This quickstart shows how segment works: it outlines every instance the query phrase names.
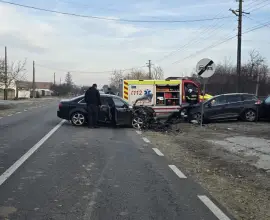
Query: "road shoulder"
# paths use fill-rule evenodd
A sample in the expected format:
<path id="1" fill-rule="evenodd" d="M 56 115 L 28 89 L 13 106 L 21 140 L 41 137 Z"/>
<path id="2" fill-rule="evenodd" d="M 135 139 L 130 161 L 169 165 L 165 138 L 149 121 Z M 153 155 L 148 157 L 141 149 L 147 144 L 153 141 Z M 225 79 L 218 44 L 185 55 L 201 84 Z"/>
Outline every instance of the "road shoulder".
<path id="1" fill-rule="evenodd" d="M 181 129 L 182 133 L 173 135 L 147 131 L 143 133 L 165 156 L 169 160 L 178 166 L 183 167 L 186 173 L 191 176 L 231 213 L 238 219 L 252 220 L 256 219 L 260 220 L 270 218 L 270 208 L 269 199 L 270 179 L 268 173 L 249 164 L 242 160 L 242 158 L 214 145 L 206 141 L 203 137 L 211 137 L 210 132 L 213 136 L 217 135 L 217 131 L 212 130 L 208 132 L 203 132 L 199 134 L 199 129 L 191 125 L 183 125 Z"/>

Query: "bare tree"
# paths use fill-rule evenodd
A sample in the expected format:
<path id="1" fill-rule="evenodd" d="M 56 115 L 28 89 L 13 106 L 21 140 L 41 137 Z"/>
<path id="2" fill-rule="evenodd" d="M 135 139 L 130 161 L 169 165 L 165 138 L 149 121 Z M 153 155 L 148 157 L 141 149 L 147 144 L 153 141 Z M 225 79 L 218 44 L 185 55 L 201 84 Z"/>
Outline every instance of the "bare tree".
<path id="1" fill-rule="evenodd" d="M 12 62 L 11 64 L 7 66 L 7 78 L 6 85 L 7 89 L 13 82 L 14 84 L 16 80 L 17 81 L 25 80 L 25 75 L 26 71 L 25 67 L 26 63 L 26 59 L 23 61 Z M 0 59 L 0 82 L 1 84 L 5 84 L 5 79 L 6 79 L 4 70 L 5 64 L 4 59 Z"/>
<path id="2" fill-rule="evenodd" d="M 130 73 L 126 73 L 125 76 L 126 79 L 141 80 L 148 79 L 148 75 L 145 71 L 137 69 L 132 69 Z"/>
<path id="3" fill-rule="evenodd" d="M 159 66 L 157 66 L 153 68 L 152 73 L 152 79 L 164 79 L 164 73 L 163 69 Z"/>
<path id="4" fill-rule="evenodd" d="M 110 78 L 110 87 L 112 87 L 119 88 L 121 79 L 125 78 L 124 77 L 123 73 L 122 71 L 114 70 Z"/>

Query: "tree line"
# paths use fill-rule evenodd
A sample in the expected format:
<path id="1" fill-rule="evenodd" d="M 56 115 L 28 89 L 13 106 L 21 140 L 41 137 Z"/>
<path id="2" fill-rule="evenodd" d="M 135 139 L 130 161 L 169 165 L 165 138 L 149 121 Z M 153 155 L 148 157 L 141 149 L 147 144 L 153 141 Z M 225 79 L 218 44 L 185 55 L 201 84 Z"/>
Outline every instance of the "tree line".
<path id="1" fill-rule="evenodd" d="M 249 60 L 241 66 L 240 85 L 238 90 L 237 87 L 238 85 L 237 80 L 238 78 L 236 65 L 233 64 L 230 59 L 226 59 L 221 63 L 217 64 L 215 74 L 209 78 L 206 84 L 206 93 L 215 95 L 219 94 L 237 92 L 251 93 L 260 96 L 266 96 L 270 94 L 270 70 L 265 57 L 261 56 L 259 52 L 255 50 L 249 51 Z M 201 84 L 201 80 L 196 73 L 193 73 L 191 78 Z"/>
<path id="2" fill-rule="evenodd" d="M 145 71 L 140 69 L 132 69 L 129 71 L 122 71 L 116 70 L 111 74 L 110 81 L 110 86 L 114 92 L 115 92 L 119 90 L 120 82 L 121 79 L 133 79 L 137 80 L 154 79 L 164 79 L 164 72 L 162 68 L 158 66 L 156 67 L 151 68 L 151 73 Z"/>
<path id="3" fill-rule="evenodd" d="M 257 94 L 259 96 L 266 96 L 270 94 L 270 71 L 265 57 L 264 57 L 256 50 L 249 51 L 249 60 L 241 66 L 240 85 L 239 92 L 244 92 Z M 215 74 L 210 78 L 208 80 L 206 84 L 206 92 L 214 95 L 218 94 L 236 92 L 237 88 L 237 74 L 236 67 L 230 59 L 226 59 L 222 62 L 217 64 Z M 120 80 L 123 79 L 164 79 L 164 70 L 160 67 L 152 67 L 150 73 L 140 69 L 132 69 L 129 71 L 122 71 L 114 70 L 110 77 L 110 84 L 103 86 L 105 91 L 110 86 L 114 92 L 119 92 Z M 25 80 L 26 67 L 25 69 L 26 61 L 27 60 L 7 63 L 7 78 L 5 74 L 5 60 L 0 57 L 0 85 L 9 87 L 14 81 L 21 81 Z M 66 75 L 64 83 L 52 85 L 51 90 L 57 95 L 63 96 L 71 94 L 83 94 L 88 87 L 78 87 L 73 82 L 71 73 L 69 71 Z M 197 77 L 197 75 L 194 71 L 189 78 L 201 84 L 201 79 Z"/>
<path id="4" fill-rule="evenodd" d="M 243 63 L 241 68 L 240 83 L 240 89 L 237 88 L 237 77 L 238 79 L 236 65 L 229 59 L 225 59 L 224 61 L 217 64 L 215 74 L 209 78 L 206 84 L 206 91 L 204 92 L 214 95 L 226 93 L 241 92 L 256 94 L 259 96 L 266 96 L 270 94 L 270 70 L 266 58 L 262 56 L 257 50 L 253 50 L 249 52 L 249 60 L 245 63 Z M 140 70 L 131 70 L 130 72 L 124 71 L 114 71 L 111 76 L 110 81 L 110 86 L 116 90 L 118 90 L 120 81 L 122 79 L 132 79 L 136 80 L 143 79 L 164 79 L 164 73 L 161 67 L 157 67 L 152 70 L 152 74 L 150 78 L 147 72 Z M 191 77 L 185 77 L 193 80 L 197 82 L 202 86 L 202 81 L 197 75 L 195 71 L 191 72 Z M 179 77 L 183 74 L 179 73 Z"/>

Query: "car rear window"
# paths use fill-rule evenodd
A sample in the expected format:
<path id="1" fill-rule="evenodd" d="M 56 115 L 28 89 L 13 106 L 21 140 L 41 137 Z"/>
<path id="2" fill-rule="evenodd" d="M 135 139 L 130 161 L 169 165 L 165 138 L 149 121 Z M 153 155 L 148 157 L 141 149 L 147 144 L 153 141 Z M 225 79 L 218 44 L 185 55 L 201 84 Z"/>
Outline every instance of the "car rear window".
<path id="1" fill-rule="evenodd" d="M 241 96 L 242 95 L 227 95 L 226 97 L 227 103 L 231 103 L 238 102 L 242 101 Z"/>
<path id="2" fill-rule="evenodd" d="M 252 100 L 257 101 L 258 99 L 255 95 L 251 94 L 245 94 L 243 95 L 242 96 L 243 101 L 252 101 L 250 100 L 254 101 Z"/>

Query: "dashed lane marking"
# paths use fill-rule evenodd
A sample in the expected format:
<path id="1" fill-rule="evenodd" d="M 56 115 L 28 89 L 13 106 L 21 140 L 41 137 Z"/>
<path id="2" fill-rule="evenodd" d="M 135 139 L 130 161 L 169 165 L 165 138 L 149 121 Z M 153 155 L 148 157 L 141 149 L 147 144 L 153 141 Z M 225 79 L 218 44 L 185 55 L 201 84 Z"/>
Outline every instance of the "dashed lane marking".
<path id="1" fill-rule="evenodd" d="M 158 156 L 164 156 L 164 155 L 160 150 L 156 148 L 152 148 Z"/>
<path id="2" fill-rule="evenodd" d="M 145 137 L 141 138 L 147 143 L 150 143 L 150 141 Z"/>
<path id="3" fill-rule="evenodd" d="M 24 111 L 29 111 L 26 109 L 24 109 Z"/>
<path id="4" fill-rule="evenodd" d="M 188 178 L 174 165 L 168 165 L 175 173 L 179 178 Z"/>
<path id="5" fill-rule="evenodd" d="M 137 130 L 136 129 L 136 133 L 140 135 L 142 134 L 142 132 Z"/>
<path id="6" fill-rule="evenodd" d="M 20 114 L 22 112 L 16 112 L 16 114 Z"/>
<path id="7" fill-rule="evenodd" d="M 33 153 L 41 147 L 43 143 L 51 137 L 62 125 L 65 121 L 66 120 L 63 120 L 58 124 L 48 133 L 40 140 L 28 151 L 18 160 L 10 167 L 0 176 L 0 186 L 18 169 Z"/>
<path id="8" fill-rule="evenodd" d="M 10 115 L 6 115 L 9 117 L 13 115 L 14 114 L 8 114 Z"/>
<path id="9" fill-rule="evenodd" d="M 207 196 L 203 195 L 198 195 L 198 198 L 208 207 L 219 220 L 230 220 L 230 218 L 229 218 L 214 204 Z"/>

